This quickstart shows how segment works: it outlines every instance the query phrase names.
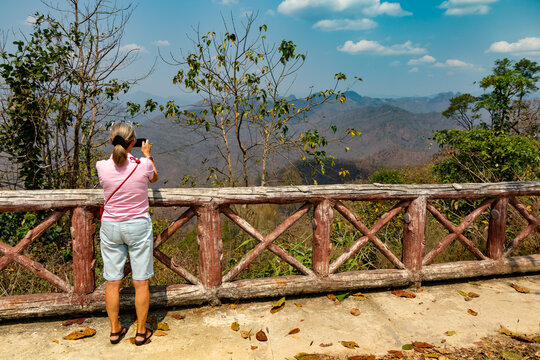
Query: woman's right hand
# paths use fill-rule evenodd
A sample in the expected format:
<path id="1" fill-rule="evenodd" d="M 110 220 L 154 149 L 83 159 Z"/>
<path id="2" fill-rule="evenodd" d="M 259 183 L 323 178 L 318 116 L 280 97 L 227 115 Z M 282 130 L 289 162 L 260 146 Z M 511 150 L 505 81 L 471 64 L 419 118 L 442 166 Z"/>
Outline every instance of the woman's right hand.
<path id="1" fill-rule="evenodd" d="M 141 146 L 141 150 L 144 156 L 148 158 L 149 157 L 151 157 L 151 149 L 153 145 L 153 144 L 148 141 L 150 140 L 147 140 L 143 142 Z"/>

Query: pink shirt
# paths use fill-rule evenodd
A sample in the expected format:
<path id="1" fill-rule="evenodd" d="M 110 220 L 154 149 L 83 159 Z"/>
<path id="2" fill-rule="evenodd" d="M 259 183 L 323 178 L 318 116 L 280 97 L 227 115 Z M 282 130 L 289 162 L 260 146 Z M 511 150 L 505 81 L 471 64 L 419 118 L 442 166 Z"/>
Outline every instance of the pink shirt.
<path id="1" fill-rule="evenodd" d="M 154 175 L 154 170 L 151 160 L 141 157 L 139 166 L 127 180 L 105 205 L 103 214 L 102 221 L 110 221 L 117 222 L 136 218 L 145 217 L 149 218 L 148 181 L 152 179 Z M 104 190 L 104 197 L 106 201 L 110 196 L 126 178 L 136 166 L 135 160 L 131 159 L 132 155 L 128 153 L 128 160 L 121 166 L 116 166 L 111 158 L 97 162 L 96 166 L 100 183 Z"/>

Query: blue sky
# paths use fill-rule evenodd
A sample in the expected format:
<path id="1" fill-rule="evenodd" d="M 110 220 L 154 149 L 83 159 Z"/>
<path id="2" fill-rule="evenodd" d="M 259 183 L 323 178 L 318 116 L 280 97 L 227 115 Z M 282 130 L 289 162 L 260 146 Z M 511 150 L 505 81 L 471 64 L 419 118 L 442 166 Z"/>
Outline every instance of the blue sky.
<path id="1" fill-rule="evenodd" d="M 361 77 L 365 80 L 351 88 L 362 95 L 380 97 L 411 96 L 424 96 L 446 91 L 479 93 L 479 89 L 473 83 L 489 73 L 495 59 L 506 57 L 515 60 L 525 57 L 540 62 L 540 0 L 403 0 L 399 2 L 372 0 L 139 0 L 126 30 L 123 45 L 140 49 L 135 63 L 119 75 L 123 77 L 135 77 L 146 72 L 157 58 L 159 48 L 163 54 L 180 54 L 180 50 L 186 52 L 194 48 L 187 35 L 193 34 L 192 27 L 199 26 L 201 32 L 213 31 L 222 32 L 221 14 L 238 18 L 249 12 L 258 12 L 257 23 L 268 25 L 268 39 L 278 42 L 284 39 L 295 41 L 298 50 L 307 54 L 307 60 L 290 90 L 294 95 L 305 95 L 311 85 L 320 90 L 332 86 L 334 73 L 340 72 Z M 28 16 L 45 9 L 39 0 L 0 0 L 0 29 L 29 31 Z M 177 69 L 165 64 L 158 58 L 155 72 L 135 89 L 165 97 L 183 94 L 170 82 Z"/>

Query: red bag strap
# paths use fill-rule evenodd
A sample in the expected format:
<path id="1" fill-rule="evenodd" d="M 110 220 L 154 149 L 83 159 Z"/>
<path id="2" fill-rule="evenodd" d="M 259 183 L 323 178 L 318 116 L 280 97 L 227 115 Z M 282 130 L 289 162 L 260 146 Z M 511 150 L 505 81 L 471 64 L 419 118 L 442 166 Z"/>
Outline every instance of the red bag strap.
<path id="1" fill-rule="evenodd" d="M 133 157 L 131 157 L 130 160 L 134 160 L 136 162 L 136 166 L 135 167 L 131 172 L 123 181 L 114 191 L 104 203 L 103 205 L 104 207 L 107 203 L 112 197 L 121 187 L 129 178 L 134 172 L 137 168 L 140 163 L 140 160 Z"/>

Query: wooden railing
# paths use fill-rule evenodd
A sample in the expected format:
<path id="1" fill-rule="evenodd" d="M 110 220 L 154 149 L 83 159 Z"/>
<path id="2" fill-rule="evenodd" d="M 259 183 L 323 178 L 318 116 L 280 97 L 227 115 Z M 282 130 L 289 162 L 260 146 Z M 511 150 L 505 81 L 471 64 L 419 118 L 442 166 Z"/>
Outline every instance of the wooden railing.
<path id="1" fill-rule="evenodd" d="M 154 257 L 174 272 L 186 279 L 189 284 L 177 284 L 151 288 L 151 306 L 172 306 L 219 302 L 224 299 L 229 300 L 381 287 L 418 285 L 423 281 L 463 278 L 503 274 L 540 271 L 540 254 L 510 257 L 513 251 L 527 236 L 540 227 L 539 209 L 528 209 L 518 201 L 517 196 L 540 196 L 540 182 L 509 182 L 488 184 L 406 185 L 346 185 L 197 189 L 161 189 L 148 191 L 151 204 L 156 207 L 187 207 L 170 226 L 157 236 L 154 245 Z M 49 191 L 0 191 L 0 212 L 55 210 L 13 247 L 0 241 L 0 275 L 11 262 L 16 262 L 59 289 L 60 293 L 38 294 L 0 297 L 0 319 L 104 311 L 104 286 L 95 287 L 95 257 L 94 241 L 96 226 L 95 215 L 104 198 L 102 190 L 53 190 Z M 71 284 L 24 255 L 27 248 L 53 224 L 67 213 L 72 214 L 73 280 Z M 197 277 L 160 250 L 160 246 L 193 217 L 197 219 L 198 271 Z M 284 204 L 298 203 L 298 209 L 266 236 L 233 210 L 232 204 Z M 309 211 L 313 211 L 312 266 L 308 267 L 273 242 Z M 222 214 L 228 218 L 259 243 L 224 274 L 222 266 Z M 292 266 L 301 274 L 281 277 L 235 280 L 266 248 Z M 336 212 L 353 225 L 362 235 L 338 257 L 330 262 L 331 226 Z M 338 272 L 339 268 L 370 242 L 395 268 Z M 456 226 L 436 207 L 438 199 L 479 199 L 483 202 Z M 363 201 L 376 202 L 394 200 L 398 203 L 383 215 L 370 227 L 366 226 L 348 204 Z M 400 259 L 376 234 L 399 213 L 403 223 L 402 254 Z M 489 212 L 489 225 L 486 249 L 479 249 L 463 232 L 484 212 Z M 459 241 L 478 260 L 432 264 L 433 259 L 444 251 L 452 241 Z M 429 212 L 449 232 L 429 252 L 425 251 L 426 216 Z M 514 239 L 506 239 L 507 216 L 509 204 L 529 223 Z M 133 296 L 132 289 L 122 289 L 121 306 L 132 306 Z"/>

